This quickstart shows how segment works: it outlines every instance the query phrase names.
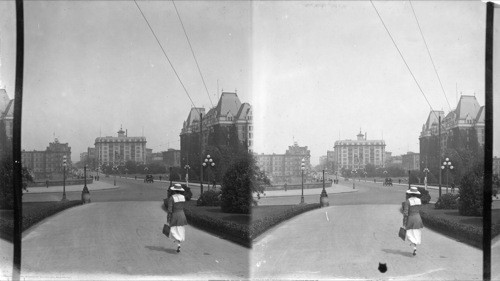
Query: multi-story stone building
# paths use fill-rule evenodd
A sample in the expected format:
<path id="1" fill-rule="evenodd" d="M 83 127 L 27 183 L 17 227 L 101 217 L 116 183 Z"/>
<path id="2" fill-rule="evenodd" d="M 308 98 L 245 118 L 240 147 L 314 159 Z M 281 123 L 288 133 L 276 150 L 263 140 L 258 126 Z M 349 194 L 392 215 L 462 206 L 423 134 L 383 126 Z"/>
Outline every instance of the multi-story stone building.
<path id="1" fill-rule="evenodd" d="M 84 162 L 88 161 L 88 152 L 83 152 L 81 153 L 80 154 L 80 162 L 84 163 Z"/>
<path id="2" fill-rule="evenodd" d="M 420 170 L 420 158 L 418 153 L 410 152 L 408 152 L 408 153 L 401 156 L 402 160 L 402 168 L 406 170 Z"/>
<path id="3" fill-rule="evenodd" d="M 13 123 L 13 114 L 14 100 L 9 98 L 5 89 L 0 89 L 0 150 L 0 160 L 5 156 L 12 153 L 12 145 Z"/>
<path id="4" fill-rule="evenodd" d="M 289 146 L 288 150 L 283 154 L 255 154 L 257 164 L 261 171 L 265 172 L 268 178 L 275 184 L 284 183 L 297 183 L 301 181 L 302 173 L 301 166 L 303 158 L 307 172 L 310 171 L 311 167 L 310 160 L 310 150 L 308 150 L 307 146 L 300 146 L 295 142 L 293 146 Z"/>
<path id="5" fill-rule="evenodd" d="M 66 170 L 70 169 L 72 165 L 71 158 L 71 147 L 69 147 L 68 143 L 60 143 L 56 137 L 55 141 L 49 144 L 45 151 L 39 151 L 35 150 L 31 151 L 27 151 L 23 150 L 21 153 L 22 161 L 22 166 L 26 167 L 32 171 L 36 178 L 50 178 L 50 179 L 62 177 L 63 171 L 63 159 L 65 155 L 67 164 Z"/>
<path id="6" fill-rule="evenodd" d="M 495 156 L 493 159 L 492 168 L 492 174 L 497 176 L 500 177 L 500 158 L 499 158 Z"/>
<path id="7" fill-rule="evenodd" d="M 207 146 L 225 146 L 234 150 L 245 149 L 252 152 L 253 141 L 252 109 L 250 103 L 242 103 L 236 93 L 227 92 L 223 92 L 216 106 L 212 108 L 205 114 L 205 108 L 191 108 L 188 116 L 183 125 L 180 135 L 181 166 L 190 165 L 193 175 L 199 175 L 202 154 Z"/>
<path id="8" fill-rule="evenodd" d="M 104 137 L 99 137 L 95 139 L 95 151 L 98 165 L 118 165 L 126 163 L 128 161 L 133 161 L 137 163 L 146 164 L 146 137 L 128 137 L 128 134 L 120 128 L 117 137 L 108 136 Z"/>
<path id="9" fill-rule="evenodd" d="M 466 150 L 478 154 L 484 149 L 484 129 L 485 123 L 484 118 L 484 106 L 480 106 L 475 96 L 462 95 L 455 110 L 451 111 L 445 116 L 443 111 L 431 111 L 423 127 L 419 138 L 420 142 L 420 170 L 427 168 L 434 174 L 438 174 L 443 159 L 448 156 L 446 154 L 447 149 L 453 149 L 457 151 L 462 151 Z M 439 142 L 439 117 L 441 117 L 441 136 Z"/>
<path id="10" fill-rule="evenodd" d="M 385 163 L 385 147 L 386 145 L 384 140 L 369 140 L 360 132 L 357 136 L 357 140 L 340 140 L 335 142 L 334 149 L 335 165 L 334 170 L 339 171 L 342 169 L 351 170 L 364 169 L 367 164 L 371 164 L 377 167 L 384 167 Z"/>
<path id="11" fill-rule="evenodd" d="M 180 162 L 181 156 L 181 151 L 179 150 L 173 149 L 169 149 L 166 151 L 164 151 L 162 152 L 163 156 L 163 160 L 167 168 L 168 167 L 181 167 L 181 160 Z"/>

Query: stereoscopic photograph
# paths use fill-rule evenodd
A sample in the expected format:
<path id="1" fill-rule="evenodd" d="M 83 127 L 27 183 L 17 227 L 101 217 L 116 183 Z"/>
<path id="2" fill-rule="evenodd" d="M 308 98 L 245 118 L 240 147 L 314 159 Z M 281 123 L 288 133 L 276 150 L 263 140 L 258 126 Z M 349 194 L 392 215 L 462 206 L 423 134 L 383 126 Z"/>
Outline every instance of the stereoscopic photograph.
<path id="1" fill-rule="evenodd" d="M 39 0 L 2 0 L 0 10 L 0 280 L 500 280 L 500 93 L 500 4 L 496 1 L 269 1 Z"/>

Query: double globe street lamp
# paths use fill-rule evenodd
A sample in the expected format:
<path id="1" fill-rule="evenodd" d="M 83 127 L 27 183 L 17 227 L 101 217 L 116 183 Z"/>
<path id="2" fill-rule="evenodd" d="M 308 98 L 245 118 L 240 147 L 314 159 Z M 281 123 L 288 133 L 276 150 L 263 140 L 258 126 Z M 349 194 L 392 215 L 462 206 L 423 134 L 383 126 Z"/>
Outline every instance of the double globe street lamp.
<path id="1" fill-rule="evenodd" d="M 442 170 L 445 170 L 446 168 L 447 174 L 446 181 L 447 179 L 446 186 L 446 193 L 448 193 L 448 183 L 449 171 L 454 169 L 454 166 L 453 168 L 452 163 L 449 158 L 445 158 L 445 161 L 444 161 L 442 166 L 441 167 Z"/>
<path id="2" fill-rule="evenodd" d="M 189 186 L 189 171 L 190 167 L 187 163 L 184 167 L 184 168 L 186 171 L 186 176 L 185 178 L 186 182 L 186 186 L 190 187 Z"/>
<path id="3" fill-rule="evenodd" d="M 304 157 L 301 161 L 301 166 L 302 182 L 302 187 L 301 200 L 301 204 L 302 204 L 306 203 L 304 201 L 304 178 L 305 164 L 305 160 Z"/>
<path id="4" fill-rule="evenodd" d="M 425 174 L 424 183 L 425 189 L 427 189 L 428 179 L 428 174 L 430 170 L 426 167 L 423 171 Z"/>
<path id="5" fill-rule="evenodd" d="M 203 168 L 210 167 L 214 168 L 215 167 L 215 163 L 211 157 L 209 156 L 211 155 L 207 155 L 207 157 L 205 158 L 203 163 L 202 164 Z M 208 183 L 208 189 L 210 189 L 210 183 Z M 214 186 L 215 184 L 215 174 L 214 176 Z M 203 179 L 202 180 L 203 182 Z"/>

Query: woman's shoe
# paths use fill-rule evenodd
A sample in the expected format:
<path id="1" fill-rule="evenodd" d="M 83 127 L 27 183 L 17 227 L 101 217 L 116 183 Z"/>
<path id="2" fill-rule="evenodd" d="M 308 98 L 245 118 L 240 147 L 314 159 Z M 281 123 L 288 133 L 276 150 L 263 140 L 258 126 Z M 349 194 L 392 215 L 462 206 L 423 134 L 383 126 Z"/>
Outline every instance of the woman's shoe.
<path id="1" fill-rule="evenodd" d="M 180 248 L 182 247 L 178 246 L 177 249 L 177 253 L 181 252 L 180 251 Z M 414 252 L 414 254 L 415 254 L 415 253 Z"/>
<path id="2" fill-rule="evenodd" d="M 414 257 L 416 255 L 416 251 L 418 250 L 414 249 L 413 254 Z"/>

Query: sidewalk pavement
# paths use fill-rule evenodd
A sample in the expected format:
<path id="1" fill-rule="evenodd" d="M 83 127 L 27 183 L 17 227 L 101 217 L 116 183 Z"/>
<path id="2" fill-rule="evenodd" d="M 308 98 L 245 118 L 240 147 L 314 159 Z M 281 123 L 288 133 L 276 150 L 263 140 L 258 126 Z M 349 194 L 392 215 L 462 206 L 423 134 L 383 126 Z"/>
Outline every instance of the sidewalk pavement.
<path id="1" fill-rule="evenodd" d="M 295 196 L 299 196 L 303 193 L 301 189 L 290 189 L 286 191 L 284 190 L 277 190 L 265 191 L 265 193 L 260 195 L 261 198 L 276 197 Z M 328 194 L 343 193 L 357 192 L 359 189 L 354 189 L 350 186 L 338 185 L 333 185 L 330 187 L 325 187 L 325 189 Z M 323 189 L 324 188 L 312 188 L 310 189 L 304 189 L 304 196 L 311 195 L 320 195 Z M 257 198 L 256 193 L 252 197 Z"/>
<path id="2" fill-rule="evenodd" d="M 21 280 L 137 280 L 146 279 L 150 280 L 241 279 L 248 279 L 249 249 L 207 233 L 190 226 L 186 226 L 186 241 L 182 243 L 181 253 L 176 253 L 176 243 L 162 234 L 162 228 L 167 216 L 160 201 L 146 202 L 128 201 L 130 202 L 104 202 L 86 204 L 68 209 L 49 218 L 23 232 L 22 245 L 22 265 Z M 1 260 L 0 269 L 0 280 L 6 280 L 12 274 L 12 244 L 0 239 Z"/>
<path id="3" fill-rule="evenodd" d="M 23 189 L 23 193 L 60 193 L 64 190 L 62 184 L 61 186 L 57 186 L 41 187 L 28 187 L 28 192 L 24 190 Z M 87 188 L 91 191 L 111 189 L 115 189 L 120 187 L 119 186 L 115 186 L 112 184 L 101 181 L 93 181 L 93 183 L 87 184 Z M 79 184 L 81 185 L 66 185 L 65 190 L 66 188 L 66 192 L 82 191 L 84 184 Z"/>
<path id="4" fill-rule="evenodd" d="M 417 255 L 412 257 L 412 249 L 407 241 L 402 241 L 398 236 L 398 231 L 403 219 L 399 211 L 399 205 L 359 205 L 355 206 L 332 206 L 311 211 L 293 218 L 270 230 L 254 240 L 250 266 L 252 278 L 273 280 L 312 279 L 344 280 L 349 279 L 382 280 L 482 280 L 482 251 L 444 236 L 427 228 L 423 229 L 422 244 L 418 246 Z M 497 241 L 492 248 L 492 279 L 500 279 L 500 245 Z M 388 271 L 384 273 L 378 272 L 379 263 L 387 264 Z"/>

